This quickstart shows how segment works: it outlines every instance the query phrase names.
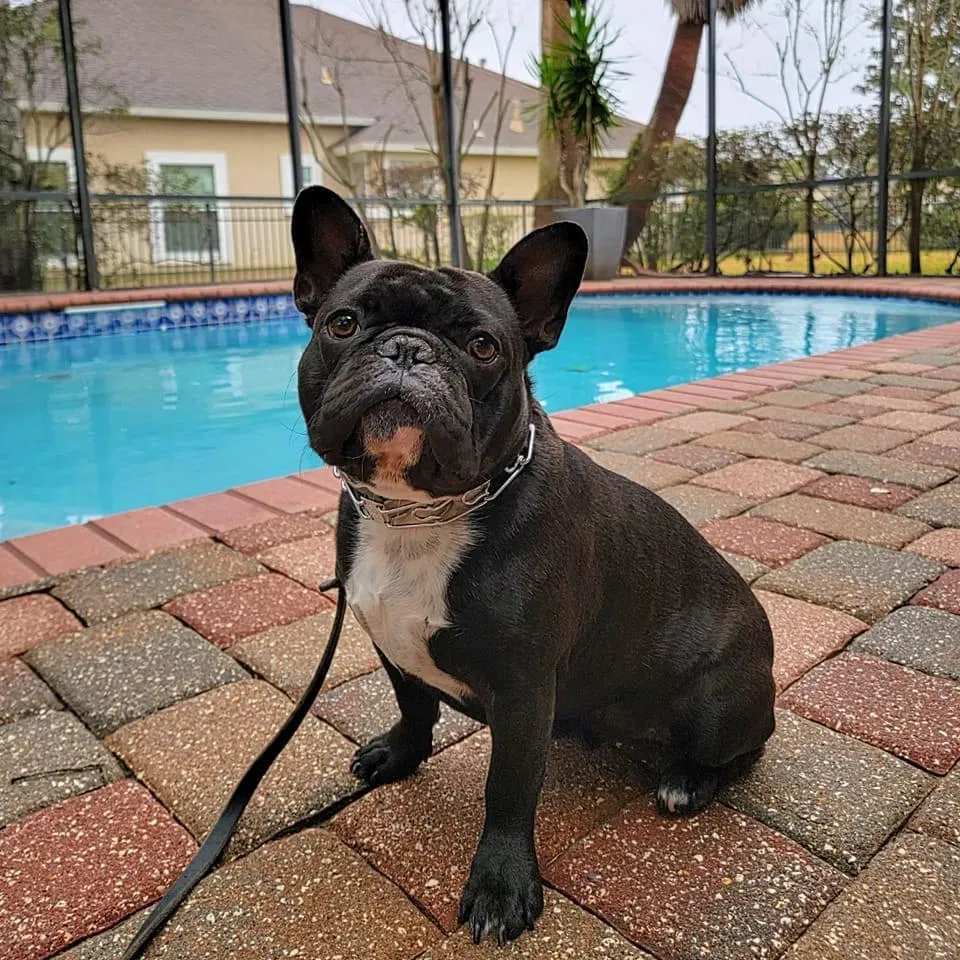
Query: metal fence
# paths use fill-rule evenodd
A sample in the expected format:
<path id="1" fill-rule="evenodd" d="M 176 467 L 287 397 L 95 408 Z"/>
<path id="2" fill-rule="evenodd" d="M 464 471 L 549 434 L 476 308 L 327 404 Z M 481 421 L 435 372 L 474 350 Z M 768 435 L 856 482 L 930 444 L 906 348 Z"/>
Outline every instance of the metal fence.
<path id="1" fill-rule="evenodd" d="M 91 198 L 93 233 L 101 289 L 291 279 L 294 267 L 289 228 L 292 201 L 282 198 L 127 195 L 98 195 Z M 778 273 L 863 275 L 877 273 L 879 242 L 877 223 L 878 180 L 875 176 L 840 180 L 717 186 L 717 259 L 722 274 Z M 84 288 L 80 211 L 71 193 L 42 192 L 29 194 L 0 194 L 0 275 L 7 290 L 59 291 Z M 922 199 L 914 211 L 914 174 L 890 176 L 886 268 L 895 273 L 960 274 L 960 169 L 923 174 Z M 653 201 L 641 237 L 627 255 L 641 269 L 670 273 L 708 271 L 706 190 L 660 193 Z M 367 223 L 381 255 L 436 266 L 452 263 L 447 206 L 439 199 L 367 198 L 352 201 Z M 535 226 L 533 201 L 462 201 L 460 210 L 466 266 L 490 270 L 509 248 Z"/>
<path id="2" fill-rule="evenodd" d="M 295 262 L 289 237 L 292 202 L 284 198 L 127 195 L 96 195 L 91 198 L 93 235 L 101 289 L 292 279 Z M 85 287 L 79 209 L 72 194 L 43 192 L 28 194 L 0 194 L 0 274 L 9 290 L 62 291 Z M 365 219 L 381 256 L 415 261 L 430 267 L 452 263 L 446 204 L 434 198 L 404 200 L 365 198 L 352 201 Z M 532 202 L 466 202 L 461 203 L 462 232 L 467 264 L 476 269 L 491 269 L 510 246 L 534 227 Z"/>
<path id="3" fill-rule="evenodd" d="M 818 275 L 868 275 L 877 273 L 880 253 L 878 222 L 879 181 L 877 177 L 852 178 L 769 184 L 717 186 L 716 239 L 719 272 L 728 275 L 767 273 Z M 896 175 L 889 177 L 886 241 L 887 273 L 894 274 L 954 275 L 960 272 L 960 169 Z M 628 254 L 639 267 L 660 272 L 705 272 L 709 266 L 707 242 L 707 191 L 664 192 L 653 200 L 640 240 Z"/>

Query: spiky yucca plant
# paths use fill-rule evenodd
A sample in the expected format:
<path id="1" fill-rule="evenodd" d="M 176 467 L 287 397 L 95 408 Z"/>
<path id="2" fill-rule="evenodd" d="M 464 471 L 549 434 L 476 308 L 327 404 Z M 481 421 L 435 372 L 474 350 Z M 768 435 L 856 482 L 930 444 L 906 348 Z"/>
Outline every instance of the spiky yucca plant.
<path id="1" fill-rule="evenodd" d="M 616 39 L 597 10 L 591 10 L 585 0 L 574 0 L 570 8 L 570 22 L 560 22 L 561 39 L 550 47 L 535 63 L 535 70 L 544 94 L 545 123 L 558 140 L 561 158 L 559 182 L 571 206 L 578 207 L 585 205 L 590 166 L 608 134 L 618 125 L 617 110 L 619 102 L 611 87 L 619 74 L 608 52 Z"/>

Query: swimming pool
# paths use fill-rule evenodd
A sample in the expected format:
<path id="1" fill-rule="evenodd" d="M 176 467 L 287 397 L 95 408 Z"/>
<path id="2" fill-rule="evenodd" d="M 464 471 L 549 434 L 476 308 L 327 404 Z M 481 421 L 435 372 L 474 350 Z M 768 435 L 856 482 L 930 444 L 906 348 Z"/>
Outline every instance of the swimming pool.
<path id="1" fill-rule="evenodd" d="M 4 427 L 0 464 L 0 540 L 107 514 L 179 499 L 316 466 L 319 460 L 307 447 L 296 396 L 295 365 L 309 333 L 299 316 L 226 326 L 129 333 L 0 346 L 0 422 Z M 537 396 L 553 412 L 683 382 L 841 348 L 960 319 L 959 307 L 915 301 L 824 296 L 691 294 L 664 296 L 628 295 L 578 298 L 558 349 L 537 358 L 533 367 Z"/>

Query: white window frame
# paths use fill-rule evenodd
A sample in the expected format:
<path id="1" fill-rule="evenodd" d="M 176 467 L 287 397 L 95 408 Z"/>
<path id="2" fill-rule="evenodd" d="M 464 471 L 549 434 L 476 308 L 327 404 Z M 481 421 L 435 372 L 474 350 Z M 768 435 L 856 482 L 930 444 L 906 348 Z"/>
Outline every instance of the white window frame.
<path id="1" fill-rule="evenodd" d="M 67 171 L 67 190 L 74 190 L 76 183 L 76 171 L 74 157 L 72 149 L 68 147 L 57 147 L 49 150 L 30 145 L 27 149 L 27 159 L 33 163 L 62 163 L 66 165 Z"/>
<path id="2" fill-rule="evenodd" d="M 144 158 L 151 186 L 159 184 L 162 166 L 209 166 L 214 170 L 214 195 L 219 198 L 229 196 L 229 187 L 226 154 L 219 152 L 167 151 L 145 151 Z M 164 203 L 160 200 L 150 202 L 151 242 L 154 263 L 194 262 L 199 264 L 208 260 L 207 250 L 193 253 L 169 253 L 166 248 L 164 224 Z M 215 260 L 219 263 L 231 263 L 233 258 L 233 246 L 226 204 L 217 201 L 214 208 L 218 226 L 218 248 L 215 252 Z"/>
<path id="3" fill-rule="evenodd" d="M 62 163 L 66 166 L 67 180 L 66 186 L 68 193 L 76 190 L 76 171 L 75 160 L 72 148 L 62 146 L 50 149 L 33 146 L 29 146 L 26 151 L 28 160 L 33 163 Z M 45 259 L 45 264 L 48 269 L 57 269 L 64 267 L 64 256 L 50 256 Z M 78 259 L 76 253 L 69 253 L 66 258 L 66 266 L 70 269 L 76 269 L 78 265 Z"/>
<path id="4" fill-rule="evenodd" d="M 291 154 L 287 153 L 279 156 L 281 192 L 284 198 L 295 199 L 294 190 Z M 310 185 L 323 185 L 323 173 L 322 168 L 313 155 L 301 154 L 301 162 L 304 170 L 310 169 L 312 175 Z M 285 206 L 288 211 L 292 210 L 292 203 Z"/>

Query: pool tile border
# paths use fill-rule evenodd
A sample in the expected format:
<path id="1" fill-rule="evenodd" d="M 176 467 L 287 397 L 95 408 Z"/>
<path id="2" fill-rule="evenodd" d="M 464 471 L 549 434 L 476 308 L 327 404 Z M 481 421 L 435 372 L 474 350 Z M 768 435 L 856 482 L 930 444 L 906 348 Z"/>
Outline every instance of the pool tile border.
<path id="1" fill-rule="evenodd" d="M 224 295 L 186 300 L 160 296 L 156 299 L 139 299 L 135 302 L 115 304 L 92 301 L 88 304 L 54 309 L 17 312 L 8 312 L 9 304 L 0 299 L 0 346 L 75 339 L 119 333 L 172 330 L 205 327 L 221 327 L 242 324 L 257 324 L 264 321 L 286 319 L 297 316 L 292 296 L 288 292 L 266 296 L 234 297 Z"/>
<path id="2" fill-rule="evenodd" d="M 228 326 L 291 317 L 296 312 L 288 280 L 266 282 L 102 291 L 85 291 L 0 297 L 0 345 L 72 339 L 122 332 Z M 869 278 L 784 276 L 735 278 L 690 276 L 678 277 L 648 276 L 639 278 L 584 282 L 579 290 L 582 296 L 629 294 L 684 296 L 700 293 L 725 294 L 763 293 L 770 295 L 803 294 L 821 296 L 853 295 L 860 297 L 909 299 L 932 302 L 960 302 L 960 282 L 952 278 L 908 277 Z"/>

